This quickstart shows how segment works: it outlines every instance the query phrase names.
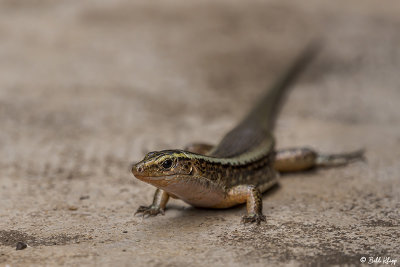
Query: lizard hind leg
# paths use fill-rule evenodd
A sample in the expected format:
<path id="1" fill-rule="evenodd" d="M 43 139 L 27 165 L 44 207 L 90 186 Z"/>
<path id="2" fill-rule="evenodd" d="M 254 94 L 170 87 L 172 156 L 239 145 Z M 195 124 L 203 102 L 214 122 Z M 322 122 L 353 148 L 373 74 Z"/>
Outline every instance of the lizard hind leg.
<path id="1" fill-rule="evenodd" d="M 276 171 L 283 172 L 292 172 L 305 170 L 310 169 L 316 167 L 333 167 L 345 165 L 358 160 L 364 160 L 364 150 L 360 150 L 348 153 L 336 154 L 322 154 L 308 148 L 293 148 L 289 149 L 278 150 L 275 155 L 274 167 Z"/>
<path id="2" fill-rule="evenodd" d="M 317 158 L 316 159 L 316 166 L 329 167 L 331 167 L 345 165 L 358 160 L 365 161 L 365 157 L 364 155 L 365 151 L 363 149 L 359 150 L 347 153 L 337 154 L 319 154 Z"/>
<path id="3" fill-rule="evenodd" d="M 193 143 L 186 146 L 185 146 L 184 150 L 194 153 L 205 155 L 213 149 L 214 147 L 213 145 L 202 143 Z"/>

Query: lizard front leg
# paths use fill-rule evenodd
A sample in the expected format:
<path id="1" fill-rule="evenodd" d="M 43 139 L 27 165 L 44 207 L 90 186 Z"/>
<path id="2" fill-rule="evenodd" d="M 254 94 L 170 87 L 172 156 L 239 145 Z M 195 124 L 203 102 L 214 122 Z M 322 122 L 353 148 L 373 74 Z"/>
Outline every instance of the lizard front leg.
<path id="1" fill-rule="evenodd" d="M 168 193 L 163 190 L 159 189 L 158 188 L 155 192 L 153 199 L 153 203 L 149 206 L 140 206 L 136 212 L 135 211 L 135 215 L 137 214 L 141 214 L 144 216 L 155 216 L 160 213 L 164 215 L 165 208 L 170 196 L 169 195 Z"/>
<path id="2" fill-rule="evenodd" d="M 228 206 L 233 206 L 233 205 L 246 202 L 247 210 L 247 215 L 242 217 L 242 223 L 251 223 L 255 222 L 258 224 L 262 221 L 266 220 L 265 216 L 262 213 L 262 195 L 258 189 L 253 185 L 239 185 L 230 189 L 228 193 L 224 204 Z"/>

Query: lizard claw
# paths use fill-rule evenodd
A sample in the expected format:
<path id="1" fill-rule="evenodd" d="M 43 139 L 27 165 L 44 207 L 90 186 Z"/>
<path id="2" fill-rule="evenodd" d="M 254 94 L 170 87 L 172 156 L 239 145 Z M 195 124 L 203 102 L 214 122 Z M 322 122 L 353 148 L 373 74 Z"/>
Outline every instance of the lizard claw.
<path id="1" fill-rule="evenodd" d="M 151 216 L 155 216 L 159 214 L 165 215 L 164 214 L 164 209 L 161 208 L 153 205 L 149 205 L 151 206 L 140 206 L 134 214 L 134 215 L 138 214 L 142 214 L 142 217 L 146 217 L 146 218 Z"/>
<path id="2" fill-rule="evenodd" d="M 244 224 L 257 222 L 256 223 L 259 225 L 261 221 L 266 221 L 266 217 L 262 214 L 251 214 L 243 216 L 241 222 Z"/>

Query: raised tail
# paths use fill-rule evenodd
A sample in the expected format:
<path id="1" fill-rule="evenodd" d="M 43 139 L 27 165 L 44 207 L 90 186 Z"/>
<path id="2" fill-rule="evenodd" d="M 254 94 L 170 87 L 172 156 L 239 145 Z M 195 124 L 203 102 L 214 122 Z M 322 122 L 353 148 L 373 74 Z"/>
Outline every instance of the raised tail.
<path id="1" fill-rule="evenodd" d="M 284 99 L 289 89 L 299 76 L 304 72 L 315 57 L 321 46 L 321 42 L 314 42 L 307 46 L 304 50 L 295 60 L 289 68 L 275 83 L 266 93 L 264 97 L 259 102 L 247 115 L 238 126 L 239 128 L 241 124 L 249 125 L 247 124 L 256 124 L 263 127 L 265 130 L 272 131 L 278 114 Z"/>
<path id="2" fill-rule="evenodd" d="M 319 51 L 321 46 L 320 42 L 315 42 L 310 45 L 309 44 L 291 66 L 266 93 L 259 102 L 248 114 L 234 129 L 227 133 L 220 143 L 210 152 L 210 156 L 231 158 L 248 152 L 256 147 L 267 138 L 271 139 L 271 133 L 273 129 L 277 115 L 283 102 L 284 97 L 290 87 L 309 64 Z"/>

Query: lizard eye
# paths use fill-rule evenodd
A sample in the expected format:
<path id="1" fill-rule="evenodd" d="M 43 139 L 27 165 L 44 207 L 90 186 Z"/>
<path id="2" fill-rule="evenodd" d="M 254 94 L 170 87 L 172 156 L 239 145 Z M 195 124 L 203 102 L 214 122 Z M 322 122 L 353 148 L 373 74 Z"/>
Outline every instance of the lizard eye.
<path id="1" fill-rule="evenodd" d="M 167 159 L 162 162 L 162 167 L 165 169 L 169 169 L 172 167 L 173 161 L 171 159 Z"/>

